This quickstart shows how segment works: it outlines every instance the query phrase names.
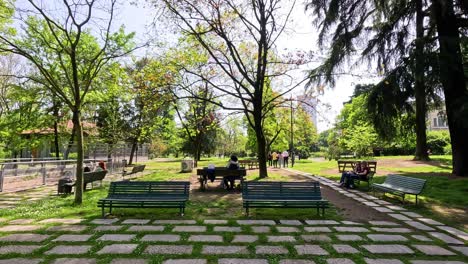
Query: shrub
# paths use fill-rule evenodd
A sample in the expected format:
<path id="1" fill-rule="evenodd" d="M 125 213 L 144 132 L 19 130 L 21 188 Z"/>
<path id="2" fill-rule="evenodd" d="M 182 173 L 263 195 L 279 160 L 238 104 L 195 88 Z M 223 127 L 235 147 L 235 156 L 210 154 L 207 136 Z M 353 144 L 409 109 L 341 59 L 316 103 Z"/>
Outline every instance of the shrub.
<path id="1" fill-rule="evenodd" d="M 429 131 L 427 134 L 427 143 L 428 149 L 430 149 L 431 153 L 434 154 L 438 155 L 445 154 L 445 150 L 446 146 L 450 145 L 450 139 L 449 132 L 444 130 L 439 130 L 441 131 Z"/>

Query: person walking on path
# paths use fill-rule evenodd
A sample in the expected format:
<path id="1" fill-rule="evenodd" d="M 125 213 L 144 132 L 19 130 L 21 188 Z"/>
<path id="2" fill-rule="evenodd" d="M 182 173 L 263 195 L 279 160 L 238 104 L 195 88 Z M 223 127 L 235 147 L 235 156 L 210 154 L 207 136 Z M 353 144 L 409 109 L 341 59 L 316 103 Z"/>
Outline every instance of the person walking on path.
<path id="1" fill-rule="evenodd" d="M 284 162 L 283 161 L 283 166 L 284 168 L 288 167 L 289 163 L 288 165 L 289 154 L 287 150 L 284 150 L 282 154 Z"/>
<path id="2" fill-rule="evenodd" d="M 271 152 L 268 152 L 267 161 L 268 159 L 268 166 L 272 167 L 270 166 L 272 166 L 272 162 L 273 158 Z"/>
<path id="3" fill-rule="evenodd" d="M 276 168 L 278 164 L 278 155 L 275 151 L 272 153 L 273 167 Z"/>
<path id="4" fill-rule="evenodd" d="M 282 154 L 281 151 L 278 155 L 278 159 L 279 167 L 280 169 L 283 165 L 284 159 Z"/>

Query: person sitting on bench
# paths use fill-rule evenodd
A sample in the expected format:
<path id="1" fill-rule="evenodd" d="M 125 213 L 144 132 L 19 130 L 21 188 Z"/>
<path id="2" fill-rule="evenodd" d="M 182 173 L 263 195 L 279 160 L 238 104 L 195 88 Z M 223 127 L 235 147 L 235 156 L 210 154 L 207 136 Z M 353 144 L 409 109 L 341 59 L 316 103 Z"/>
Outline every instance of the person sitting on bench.
<path id="1" fill-rule="evenodd" d="M 99 160 L 98 165 L 95 169 L 94 171 L 96 172 L 101 171 L 105 171 L 107 170 L 106 165 L 104 161 L 100 161 Z"/>
<path id="2" fill-rule="evenodd" d="M 239 165 L 237 156 L 233 155 L 230 158 L 229 162 L 228 160 L 227 168 L 230 170 L 237 170 L 241 167 Z M 227 190 L 231 190 L 234 189 L 235 181 L 235 176 L 225 176 L 223 179 L 224 184 Z"/>
<path id="3" fill-rule="evenodd" d="M 353 170 L 354 171 L 349 171 L 343 172 L 340 181 L 340 187 L 345 186 L 348 188 L 350 187 L 351 178 L 357 176 L 360 171 L 361 173 L 361 162 L 357 162 Z"/>

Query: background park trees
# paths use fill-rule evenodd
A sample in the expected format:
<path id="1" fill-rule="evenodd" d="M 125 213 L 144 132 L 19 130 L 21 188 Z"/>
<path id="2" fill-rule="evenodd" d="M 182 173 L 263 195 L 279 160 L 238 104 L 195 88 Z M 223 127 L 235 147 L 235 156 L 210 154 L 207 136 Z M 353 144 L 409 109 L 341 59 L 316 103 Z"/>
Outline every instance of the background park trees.
<path id="1" fill-rule="evenodd" d="M 0 35 L 0 51 L 17 54 L 23 57 L 36 68 L 39 74 L 26 77 L 48 90 L 69 108 L 73 115 L 72 119 L 77 142 L 77 185 L 75 193 L 75 203 L 81 203 L 83 187 L 83 135 L 81 119 L 81 112 L 88 93 L 92 87 L 93 82 L 99 74 L 102 68 L 110 61 L 126 54 L 131 51 L 131 44 L 132 34 L 128 35 L 121 29 L 112 34 L 114 13 L 116 1 L 109 1 L 105 7 L 94 1 L 59 2 L 45 6 L 33 0 L 28 0 L 28 7 L 21 9 L 23 13 L 18 15 L 19 30 L 17 36 Z M 102 14 L 106 14 L 103 19 Z"/>

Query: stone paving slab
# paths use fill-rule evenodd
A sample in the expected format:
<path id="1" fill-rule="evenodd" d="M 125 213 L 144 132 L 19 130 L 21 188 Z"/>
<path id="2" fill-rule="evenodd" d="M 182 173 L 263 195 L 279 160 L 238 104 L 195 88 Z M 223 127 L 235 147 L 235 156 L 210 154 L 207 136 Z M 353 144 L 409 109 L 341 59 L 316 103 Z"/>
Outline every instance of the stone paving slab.
<path id="1" fill-rule="evenodd" d="M 2 237 L 0 237 L 0 241 L 11 242 L 41 242 L 48 239 L 50 237 L 49 235 L 45 235 L 29 233 L 24 233 L 20 234 L 12 234 Z"/>
<path id="2" fill-rule="evenodd" d="M 457 261 L 445 261 L 447 260 L 441 261 L 421 260 L 413 260 L 409 262 L 413 264 L 466 264 L 465 262 Z"/>
<path id="3" fill-rule="evenodd" d="M 305 231 L 310 233 L 325 232 L 325 233 L 332 232 L 330 228 L 328 227 L 304 227 L 304 229 Z"/>
<path id="4" fill-rule="evenodd" d="M 70 242 L 84 242 L 89 240 L 92 236 L 93 235 L 62 235 L 53 240 L 53 241 Z"/>
<path id="5" fill-rule="evenodd" d="M 295 245 L 294 247 L 297 252 L 298 255 L 328 255 L 330 254 L 318 245 L 311 245 L 305 244 L 307 245 Z"/>
<path id="6" fill-rule="evenodd" d="M 241 227 L 224 226 L 214 226 L 213 231 L 216 232 L 240 232 L 242 231 Z"/>
<path id="7" fill-rule="evenodd" d="M 147 264 L 148 262 L 148 260 L 144 259 L 125 259 L 121 258 L 123 259 L 114 259 L 109 263 L 112 264 Z"/>
<path id="8" fill-rule="evenodd" d="M 376 254 L 413 254 L 414 252 L 413 250 L 404 245 L 388 244 L 384 245 L 363 245 L 361 246 L 370 252 Z"/>
<path id="9" fill-rule="evenodd" d="M 289 250 L 282 246 L 256 246 L 255 251 L 256 254 L 274 255 L 283 254 L 289 254 Z"/>
<path id="10" fill-rule="evenodd" d="M 399 224 L 394 222 L 388 221 L 370 221 L 368 222 L 372 225 L 381 226 L 399 226 Z"/>
<path id="11" fill-rule="evenodd" d="M 232 243 L 250 243 L 254 242 L 258 240 L 258 236 L 256 235 L 235 235 L 232 241 Z"/>
<path id="12" fill-rule="evenodd" d="M 433 240 L 426 236 L 422 235 L 412 235 L 410 236 L 419 241 L 428 242 L 433 241 Z"/>
<path id="13" fill-rule="evenodd" d="M 301 235 L 302 239 L 307 242 L 319 241 L 322 242 L 331 242 L 332 240 L 329 236 L 322 234 L 318 234 L 320 235 Z"/>
<path id="14" fill-rule="evenodd" d="M 90 222 L 91 224 L 104 225 L 110 225 L 115 223 L 119 221 L 119 219 L 115 219 L 117 218 L 113 219 L 95 219 Z"/>
<path id="15" fill-rule="evenodd" d="M 452 247 L 452 249 L 461 253 L 466 256 L 468 256 L 468 246 L 464 247 L 460 246 L 450 246 L 451 249 Z"/>
<path id="16" fill-rule="evenodd" d="M 417 220 L 425 223 L 430 225 L 434 225 L 438 226 L 437 225 L 441 226 L 445 225 L 443 223 L 436 221 L 432 219 L 426 218 L 418 218 Z"/>
<path id="17" fill-rule="evenodd" d="M 89 258 L 59 258 L 51 262 L 53 264 L 95 264 L 97 263 L 95 259 Z"/>
<path id="18" fill-rule="evenodd" d="M 228 220 L 204 220 L 204 224 L 213 224 L 218 225 L 227 224 L 228 222 Z"/>
<path id="19" fill-rule="evenodd" d="M 123 221 L 122 224 L 128 224 L 143 225 L 147 224 L 151 221 L 147 219 L 127 219 Z"/>
<path id="20" fill-rule="evenodd" d="M 428 231 L 434 231 L 435 229 L 431 227 L 416 221 L 405 221 L 406 224 L 411 226 L 419 230 Z"/>
<path id="21" fill-rule="evenodd" d="M 288 225 L 299 226 L 304 224 L 301 221 L 297 220 L 279 220 L 280 224 L 284 225 Z"/>
<path id="22" fill-rule="evenodd" d="M 159 235 L 146 235 L 141 238 L 141 241 L 148 241 L 169 242 L 175 242 L 180 241 L 181 238 L 180 235 L 161 234 Z"/>
<path id="23" fill-rule="evenodd" d="M 136 235 L 130 234 L 105 234 L 98 238 L 97 240 L 104 241 L 112 241 L 119 242 L 126 241 L 130 241 L 136 237 Z"/>
<path id="24" fill-rule="evenodd" d="M 85 225 L 61 225 L 59 226 L 54 226 L 50 227 L 45 231 L 52 232 L 81 232 L 87 229 L 89 227 Z"/>
<path id="25" fill-rule="evenodd" d="M 335 230 L 339 232 L 350 232 L 355 233 L 370 232 L 370 230 L 366 228 L 362 227 L 334 227 Z"/>
<path id="26" fill-rule="evenodd" d="M 403 264 L 403 262 L 397 259 L 373 259 L 365 258 L 364 261 L 368 264 Z"/>
<path id="27" fill-rule="evenodd" d="M 345 258 L 333 258 L 331 259 L 327 259 L 327 264 L 355 264 L 355 262 L 349 259 Z"/>
<path id="28" fill-rule="evenodd" d="M 107 231 L 117 231 L 123 228 L 123 226 L 119 225 L 107 225 L 109 226 L 102 225 L 104 226 L 99 226 L 94 229 L 94 231 L 98 232 Z"/>
<path id="29" fill-rule="evenodd" d="M 159 232 L 164 230 L 164 226 L 152 225 L 137 225 L 135 226 L 130 226 L 127 230 L 127 231 L 136 232 Z"/>
<path id="30" fill-rule="evenodd" d="M 192 225 L 196 224 L 196 220 L 156 220 L 152 223 L 155 224 L 174 224 L 172 225 L 187 224 Z"/>
<path id="31" fill-rule="evenodd" d="M 227 258 L 220 258 L 222 259 L 218 259 L 218 264 L 268 264 L 268 260 L 264 259 L 245 259 Z"/>
<path id="32" fill-rule="evenodd" d="M 206 226 L 194 226 L 188 225 L 186 226 L 175 226 L 172 231 L 175 232 L 206 232 Z"/>
<path id="33" fill-rule="evenodd" d="M 38 264 L 43 261 L 42 260 L 42 259 L 21 258 L 20 258 L 14 258 L 10 259 L 0 259 L 0 264 Z"/>
<path id="34" fill-rule="evenodd" d="M 312 260 L 296 259 L 284 259 L 279 261 L 279 264 L 314 264 L 316 263 Z"/>
<path id="35" fill-rule="evenodd" d="M 341 244 L 334 244 L 332 246 L 337 253 L 344 253 L 355 254 L 360 252 L 355 248 L 349 245 Z"/>
<path id="36" fill-rule="evenodd" d="M 344 241 L 361 241 L 364 239 L 361 236 L 357 235 L 335 235 L 339 240 Z"/>
<path id="37" fill-rule="evenodd" d="M 406 211 L 406 209 L 402 207 L 393 205 L 387 205 L 385 206 L 393 210 L 398 211 Z"/>
<path id="38" fill-rule="evenodd" d="M 5 225 L 7 226 L 0 227 L 0 232 L 26 232 L 35 231 L 43 228 L 43 226 L 37 225 Z"/>
<path id="39" fill-rule="evenodd" d="M 394 211 L 388 208 L 384 207 L 371 207 L 374 209 L 380 212 L 385 213 L 390 213 L 394 212 Z"/>
<path id="40" fill-rule="evenodd" d="M 440 255 L 447 256 L 456 255 L 456 254 L 450 251 L 439 246 L 433 245 L 411 245 L 415 248 L 423 253 L 427 255 L 436 256 Z"/>
<path id="41" fill-rule="evenodd" d="M 445 231 L 466 241 L 467 239 L 468 241 L 468 233 L 462 231 L 452 227 L 446 226 L 437 226 L 437 228 L 438 228 Z"/>
<path id="42" fill-rule="evenodd" d="M 33 223 L 36 220 L 30 219 L 17 219 L 9 221 L 9 224 L 14 225 L 25 225 Z"/>
<path id="43" fill-rule="evenodd" d="M 417 218 L 421 218 L 424 217 L 419 214 L 412 212 L 406 211 L 402 211 L 401 214 L 403 214 L 409 217 Z"/>
<path id="44" fill-rule="evenodd" d="M 375 200 L 376 203 L 383 205 L 390 205 L 392 204 L 384 200 Z"/>
<path id="45" fill-rule="evenodd" d="M 389 242 L 396 241 L 407 241 L 409 240 L 405 237 L 401 235 L 395 235 L 377 234 L 370 234 L 366 236 L 373 241 Z"/>
<path id="46" fill-rule="evenodd" d="M 96 253 L 98 254 L 131 254 L 138 246 L 138 244 L 111 244 L 113 245 L 108 245 L 104 246 L 101 250 Z"/>
<path id="47" fill-rule="evenodd" d="M 272 229 L 268 226 L 251 226 L 252 232 L 257 233 L 269 233 L 271 230 Z"/>
<path id="48" fill-rule="evenodd" d="M 437 232 L 429 232 L 428 234 L 449 244 L 464 245 L 464 242 L 463 242 L 448 235 L 443 233 Z"/>
<path id="49" fill-rule="evenodd" d="M 169 259 L 164 261 L 163 260 L 162 264 L 206 264 L 207 262 L 207 260 L 205 259 Z M 128 263 L 131 264 L 133 263 Z"/>
<path id="50" fill-rule="evenodd" d="M 302 231 L 299 228 L 290 226 L 276 226 L 277 231 L 280 233 L 297 233 Z"/>
<path id="51" fill-rule="evenodd" d="M 31 254 L 31 253 L 39 248 L 40 248 L 40 246 L 34 245 L 8 245 L 4 246 L 0 246 L 0 254 L 12 254 L 10 253 L 19 254 Z"/>
<path id="52" fill-rule="evenodd" d="M 305 223 L 308 225 L 339 225 L 340 223 L 336 221 L 332 220 L 305 220 Z"/>
<path id="53" fill-rule="evenodd" d="M 84 254 L 88 252 L 91 248 L 91 246 L 89 245 L 80 245 L 66 246 L 60 245 L 62 246 L 57 246 L 44 253 L 44 254 L 49 255 L 55 254 L 60 255 L 82 254 Z"/>
<path id="54" fill-rule="evenodd" d="M 72 225 L 75 224 L 79 224 L 83 221 L 84 221 L 83 219 L 65 218 L 48 218 L 50 219 L 45 219 L 41 221 L 37 222 L 40 224 L 59 223 L 57 224 L 68 224 Z"/>
<path id="55" fill-rule="evenodd" d="M 191 235 L 188 239 L 188 241 L 193 242 L 223 242 L 223 237 L 218 235 Z"/>
<path id="56" fill-rule="evenodd" d="M 240 225 L 276 225 L 275 221 L 271 220 L 237 220 L 237 223 Z"/>
<path id="57" fill-rule="evenodd" d="M 202 249 L 202 254 L 249 254 L 248 250 L 246 246 L 216 246 L 205 245 Z"/>
<path id="58" fill-rule="evenodd" d="M 283 242 L 296 242 L 296 240 L 294 236 L 267 236 L 267 241 L 270 242 L 274 243 Z"/>
<path id="59" fill-rule="evenodd" d="M 191 254 L 193 250 L 193 245 L 150 245 L 145 249 L 144 253 L 147 254 Z"/>
<path id="60" fill-rule="evenodd" d="M 352 221 L 342 221 L 342 224 L 347 225 L 363 225 L 363 223 L 360 223 Z"/>
<path id="61" fill-rule="evenodd" d="M 404 215 L 400 214 L 387 214 L 390 216 L 396 219 L 403 221 L 411 221 L 411 219 Z"/>
<path id="62" fill-rule="evenodd" d="M 393 228 L 375 227 L 371 227 L 371 229 L 378 232 L 391 233 L 409 233 L 414 232 L 410 229 L 406 228 Z"/>
<path id="63" fill-rule="evenodd" d="M 370 202 L 363 202 L 364 205 L 371 207 L 380 207 L 380 205 L 376 203 L 372 202 L 368 201 Z"/>

